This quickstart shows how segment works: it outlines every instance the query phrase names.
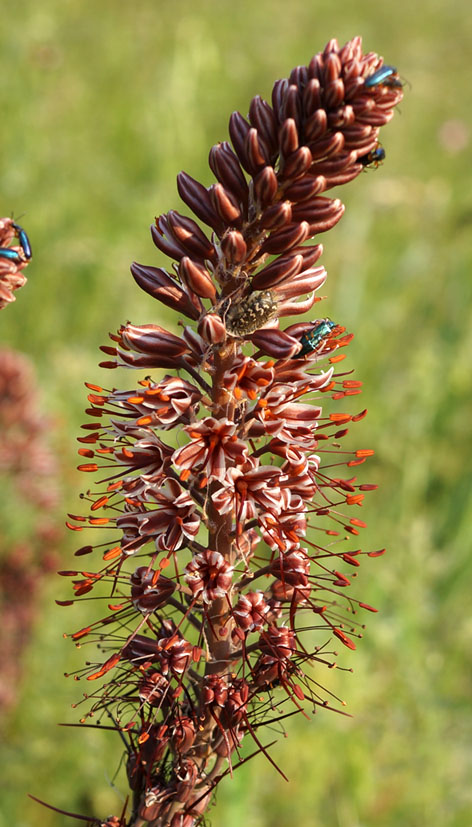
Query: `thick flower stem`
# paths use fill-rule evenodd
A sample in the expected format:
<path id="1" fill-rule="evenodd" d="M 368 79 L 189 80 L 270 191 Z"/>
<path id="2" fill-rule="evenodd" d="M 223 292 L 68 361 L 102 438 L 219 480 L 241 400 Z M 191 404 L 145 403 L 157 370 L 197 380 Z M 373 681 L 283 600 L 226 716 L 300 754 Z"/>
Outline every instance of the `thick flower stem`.
<path id="1" fill-rule="evenodd" d="M 228 600 L 224 598 L 217 598 L 210 605 L 208 610 L 207 637 L 211 658 L 206 667 L 205 674 L 225 673 L 228 668 L 232 648 L 231 639 L 231 628 L 233 624 L 228 613 Z M 214 418 L 225 418 L 233 420 L 235 406 L 234 399 L 226 390 L 223 383 L 224 374 L 232 367 L 236 352 L 236 344 L 233 340 L 215 354 L 212 393 L 212 399 L 215 406 Z M 232 533 L 232 514 L 220 514 L 213 504 L 213 494 L 219 483 L 214 479 L 210 484 L 209 489 L 208 515 L 209 521 L 209 548 L 219 552 L 231 566 L 234 562 L 233 540 Z"/>

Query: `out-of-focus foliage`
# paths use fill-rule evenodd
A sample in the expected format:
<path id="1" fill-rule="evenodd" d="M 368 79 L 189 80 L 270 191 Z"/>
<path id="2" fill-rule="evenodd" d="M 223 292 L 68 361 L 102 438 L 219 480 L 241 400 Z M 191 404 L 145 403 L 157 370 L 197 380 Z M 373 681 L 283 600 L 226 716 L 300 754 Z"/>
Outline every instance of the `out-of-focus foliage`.
<path id="1" fill-rule="evenodd" d="M 133 259 L 154 265 L 160 261 L 147 230 L 155 214 L 180 206 L 173 181 L 181 168 L 210 184 L 206 161 L 211 144 L 227 138 L 227 117 L 235 107 L 244 113 L 253 94 L 268 95 L 274 79 L 307 60 L 333 35 L 343 42 L 358 33 L 408 80 L 402 111 L 383 132 L 386 162 L 342 189 L 347 211 L 339 226 L 326 235 L 323 262 L 329 273 L 323 312 L 357 334 L 346 363 L 366 385 L 361 403 L 371 415 L 353 430 L 352 443 L 376 449 L 376 458 L 361 469 L 364 481 L 381 483 L 381 489 L 369 497 L 361 514 L 370 524 L 362 539 L 365 548 L 388 547 L 388 556 L 363 564 L 359 576 L 359 597 L 379 607 L 356 653 L 340 653 L 339 663 L 356 673 L 330 672 L 330 689 L 347 700 L 352 720 L 325 711 L 310 723 L 294 719 L 274 755 L 291 779 L 287 786 L 261 756 L 243 768 L 221 790 L 210 816 L 215 827 L 285 827 L 295 822 L 302 827 L 468 827 L 472 821 L 471 766 L 471 583 L 470 360 L 472 327 L 470 226 L 472 222 L 471 152 L 470 15 L 467 3 L 353 2 L 242 2 L 141 0 L 131 4 L 107 0 L 19 0 L 11 4 L 3 30 L 0 79 L 2 215 L 13 211 L 27 230 L 35 251 L 26 286 L 0 319 L 0 341 L 31 356 L 38 373 L 45 407 L 56 423 L 55 442 L 69 488 L 63 496 L 69 510 L 78 511 L 76 491 L 87 483 L 76 472 L 75 440 L 85 403 L 82 381 L 111 384 L 117 375 L 97 369 L 98 347 L 122 321 L 157 322 L 161 310 L 134 285 L 127 268 Z M 68 598 L 70 583 L 53 576 L 44 596 L 42 617 L 25 657 L 25 676 L 16 713 L 9 721 L 3 752 L 1 826 L 63 825 L 66 818 L 39 808 L 25 796 L 28 791 L 63 808 L 103 816 L 120 810 L 127 787 L 118 772 L 122 744 L 113 733 L 58 728 L 57 721 L 76 722 L 81 711 L 69 708 L 89 686 L 64 680 L 63 673 L 80 667 L 88 649 L 78 652 L 60 636 L 99 614 L 100 604 L 84 603 L 79 609 L 55 607 L 54 597 Z M 75 539 L 64 532 L 62 566 L 70 569 Z M 0 502 L 0 530 L 7 532 L 11 516 Z"/>

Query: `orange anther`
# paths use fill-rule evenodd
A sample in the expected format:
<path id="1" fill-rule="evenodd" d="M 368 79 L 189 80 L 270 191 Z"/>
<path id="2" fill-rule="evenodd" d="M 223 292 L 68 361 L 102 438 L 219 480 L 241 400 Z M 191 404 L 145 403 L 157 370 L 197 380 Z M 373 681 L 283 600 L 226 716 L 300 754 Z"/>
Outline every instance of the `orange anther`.
<path id="1" fill-rule="evenodd" d="M 94 680 L 100 678 L 116 665 L 120 659 L 120 653 L 115 653 L 105 662 L 99 671 L 87 677 L 87 680 Z"/>
<path id="2" fill-rule="evenodd" d="M 106 551 L 103 555 L 103 560 L 107 561 L 115 558 L 121 555 L 122 551 L 120 546 L 116 546 Z"/>
<path id="3" fill-rule="evenodd" d="M 108 497 L 104 495 L 93 503 L 90 510 L 94 511 L 99 509 L 108 503 L 109 499 Z"/>
<path id="4" fill-rule="evenodd" d="M 337 424 L 344 424 L 350 421 L 352 417 L 350 415 L 343 413 L 333 413 L 329 415 L 329 420 Z"/>

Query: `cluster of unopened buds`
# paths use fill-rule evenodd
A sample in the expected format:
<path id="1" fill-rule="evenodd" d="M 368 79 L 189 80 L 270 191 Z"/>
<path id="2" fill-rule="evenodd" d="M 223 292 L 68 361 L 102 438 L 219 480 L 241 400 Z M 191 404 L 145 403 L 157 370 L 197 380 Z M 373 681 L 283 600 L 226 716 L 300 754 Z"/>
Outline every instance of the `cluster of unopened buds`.
<path id="1" fill-rule="evenodd" d="M 201 821 L 217 782 L 243 762 L 239 746 L 246 736 L 272 762 L 262 725 L 319 707 L 338 708 L 328 692 L 321 689 L 319 669 L 337 665 L 332 639 L 353 650 L 363 627 L 357 611 L 376 611 L 349 594 L 350 583 L 364 555 L 375 557 L 383 552 L 347 548 L 366 523 L 356 515 L 371 484 L 357 481 L 357 469 L 373 451 L 342 448 L 349 424 L 363 418 L 366 412 L 323 411 L 324 398 L 340 401 L 360 393 L 360 383 L 339 367 L 352 336 L 341 325 L 323 317 L 279 327 L 281 318 L 312 312 L 327 274 L 318 263 L 323 246 L 305 243 L 334 226 L 342 216 L 344 204 L 321 193 L 355 179 L 367 165 L 375 166 L 385 157 L 378 136 L 403 94 L 398 72 L 373 53 L 363 54 L 359 37 L 340 48 L 334 39 L 309 62 L 274 84 L 271 105 L 258 96 L 251 101 L 248 118 L 233 112 L 229 127 L 232 144 L 221 142 L 210 150 L 210 166 L 218 182 L 207 188 L 183 172 L 177 178 L 181 198 L 211 233 L 205 234 L 198 222 L 173 210 L 159 217 L 150 230 L 156 247 L 175 261 L 171 269 L 132 264 L 133 279 L 151 296 L 189 320 L 179 336 L 155 324 L 122 326 L 104 351 L 106 369 L 124 366 L 149 372 L 129 391 L 90 386 L 88 421 L 80 438 L 81 470 L 99 475 L 97 488 L 82 495 L 91 513 L 71 515 L 71 529 L 93 528 L 101 539 L 76 551 L 78 558 L 100 550 L 103 563 L 99 571 L 70 571 L 77 599 L 93 591 L 107 601 L 108 612 L 71 636 L 76 643 L 96 642 L 103 656 L 75 675 L 88 680 L 87 716 L 108 720 L 126 742 L 128 780 L 134 796 L 128 812 L 97 824 L 108 825 L 192 827 Z M 155 379 L 148 374 L 156 369 L 178 371 Z"/>
<path id="2" fill-rule="evenodd" d="M 15 300 L 13 293 L 24 285 L 27 281 L 22 272 L 28 264 L 32 256 L 31 246 L 26 231 L 11 218 L 0 218 L 0 310 Z M 18 243 L 12 244 L 15 240 Z"/>

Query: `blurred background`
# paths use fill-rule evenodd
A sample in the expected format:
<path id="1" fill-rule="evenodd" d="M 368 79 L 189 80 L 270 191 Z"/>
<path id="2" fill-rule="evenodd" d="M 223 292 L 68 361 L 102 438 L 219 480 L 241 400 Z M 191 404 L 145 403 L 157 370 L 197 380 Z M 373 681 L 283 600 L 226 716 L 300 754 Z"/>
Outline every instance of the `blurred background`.
<path id="1" fill-rule="evenodd" d="M 378 607 L 355 654 L 344 649 L 339 660 L 345 668 L 319 677 L 347 702 L 348 719 L 325 710 L 309 723 L 293 718 L 273 755 L 291 780 L 287 785 L 263 757 L 256 758 L 220 787 L 209 816 L 214 827 L 450 827 L 469 827 L 472 822 L 471 610 L 471 369 L 472 85 L 470 81 L 472 18 L 466 0 L 454 2 L 292 1 L 140 0 L 131 4 L 112 0 L 14 0 L 3 15 L 0 84 L 2 126 L 0 139 L 1 215 L 14 215 L 29 233 L 35 257 L 26 272 L 28 283 L 0 316 L 0 347 L 18 350 L 31 360 L 37 378 L 27 373 L 24 410 L 37 405 L 46 455 L 54 458 L 39 473 L 50 474 L 47 529 L 42 499 L 15 494 L 6 472 L 1 478 L 0 527 L 2 554 L 13 554 L 13 573 L 3 580 L 7 610 L 25 614 L 26 640 L 19 642 L 3 716 L 1 825 L 57 827 L 69 821 L 27 799 L 28 792 L 68 810 L 104 817 L 120 811 L 127 791 L 120 769 L 122 746 L 115 734 L 57 727 L 58 722 L 77 722 L 82 688 L 62 673 L 80 668 L 86 655 L 61 637 L 91 619 L 94 607 L 58 608 L 53 600 L 70 597 L 70 583 L 53 575 L 52 568 L 72 568 L 76 538 L 64 529 L 64 511 L 79 511 L 78 491 L 86 484 L 78 472 L 75 438 L 84 419 L 85 383 L 119 383 L 118 375 L 98 369 L 98 347 L 122 322 L 175 324 L 176 320 L 136 287 L 129 273 L 129 263 L 163 264 L 147 230 L 155 215 L 180 205 L 174 178 L 181 168 L 208 185 L 213 181 L 206 162 L 211 145 L 227 138 L 227 119 L 234 108 L 246 114 L 252 95 L 270 96 L 273 81 L 306 62 L 334 36 L 342 43 L 360 33 L 366 51 L 376 51 L 397 68 L 407 84 L 400 110 L 381 135 L 387 161 L 337 192 L 348 208 L 340 224 L 323 238 L 328 278 L 323 312 L 355 333 L 346 364 L 366 383 L 360 406 L 371 412 L 351 433 L 351 446 L 375 448 L 376 456 L 361 470 L 363 481 L 381 484 L 368 498 L 362 516 L 369 522 L 362 547 L 387 547 L 388 555 L 362 565 L 355 594 Z"/>

